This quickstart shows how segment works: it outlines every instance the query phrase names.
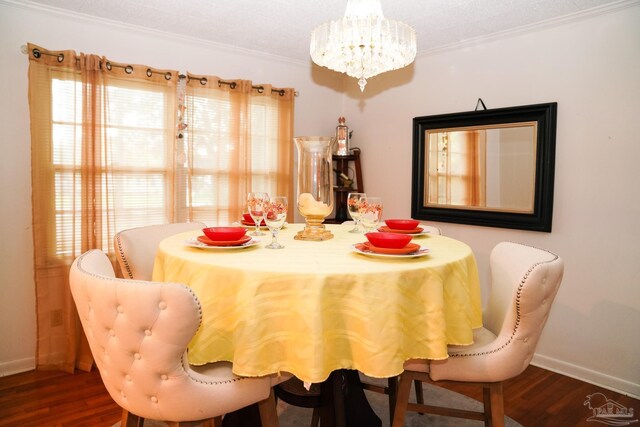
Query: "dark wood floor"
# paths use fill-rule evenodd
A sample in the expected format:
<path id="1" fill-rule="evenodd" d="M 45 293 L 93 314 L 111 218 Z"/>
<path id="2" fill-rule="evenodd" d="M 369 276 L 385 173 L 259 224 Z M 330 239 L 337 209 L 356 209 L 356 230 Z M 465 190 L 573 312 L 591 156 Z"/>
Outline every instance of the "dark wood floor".
<path id="1" fill-rule="evenodd" d="M 0 426 L 92 426 L 110 426 L 119 420 L 121 411 L 108 395 L 97 372 L 78 372 L 74 375 L 58 372 L 32 371 L 0 378 Z M 608 398 L 629 409 L 633 408 L 635 419 L 640 418 L 640 401 L 611 391 L 539 368 L 530 366 L 522 375 L 505 383 L 505 413 L 526 427 L 560 427 L 583 426 L 595 427 L 603 424 L 586 421 L 592 413 L 584 404 L 585 398 L 592 393 L 601 392 Z M 479 400 L 481 396 L 481 390 L 461 384 L 448 384 L 448 388 Z"/>

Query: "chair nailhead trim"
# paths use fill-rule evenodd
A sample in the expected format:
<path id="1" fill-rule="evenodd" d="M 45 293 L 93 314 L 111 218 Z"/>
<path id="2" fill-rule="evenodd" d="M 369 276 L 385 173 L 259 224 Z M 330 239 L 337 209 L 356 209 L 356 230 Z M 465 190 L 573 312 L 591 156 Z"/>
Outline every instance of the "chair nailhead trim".
<path id="1" fill-rule="evenodd" d="M 122 248 L 120 232 L 116 234 L 116 239 L 118 250 L 119 253 L 122 259 L 125 266 L 126 272 L 130 279 L 133 279 L 133 275 L 130 267 L 124 252 Z"/>
<path id="2" fill-rule="evenodd" d="M 202 384 L 227 384 L 243 380 L 245 378 L 241 377 L 238 377 L 227 380 L 219 381 L 206 381 L 196 378 L 195 378 L 190 375 L 189 374 L 189 378 L 193 381 Z M 185 365 L 184 354 L 181 359 L 181 367 L 184 373 L 184 363 Z"/>
<path id="3" fill-rule="evenodd" d="M 517 332 L 521 319 L 521 294 L 528 278 L 531 274 L 538 266 L 556 261 L 560 257 L 556 254 L 530 245 L 523 245 L 546 252 L 554 256 L 554 258 L 550 260 L 537 263 L 530 267 L 521 280 L 516 293 L 516 318 L 514 327 L 511 335 L 507 341 L 499 347 L 489 351 L 474 353 L 461 353 L 449 354 L 449 357 L 458 357 L 481 356 L 496 353 L 504 349 L 512 343 Z"/>

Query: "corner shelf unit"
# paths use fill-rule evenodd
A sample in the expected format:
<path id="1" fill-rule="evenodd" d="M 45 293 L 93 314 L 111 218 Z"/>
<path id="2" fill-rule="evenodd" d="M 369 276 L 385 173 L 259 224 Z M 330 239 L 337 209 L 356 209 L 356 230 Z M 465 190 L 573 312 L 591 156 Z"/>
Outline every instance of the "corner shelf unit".
<path id="1" fill-rule="evenodd" d="M 361 166 L 360 159 L 360 152 L 357 151 L 352 154 L 340 156 L 336 154 L 332 156 L 334 168 L 336 172 L 334 183 L 334 205 L 335 217 L 325 219 L 325 223 L 341 223 L 350 219 L 347 206 L 347 197 L 349 192 L 364 192 Z M 347 187 L 341 185 L 340 175 L 341 173 L 352 179 L 352 175 L 355 175 L 355 179 L 351 186 Z M 354 170 L 352 174 L 349 173 L 350 170 Z M 353 165 L 352 169 L 349 165 Z"/>

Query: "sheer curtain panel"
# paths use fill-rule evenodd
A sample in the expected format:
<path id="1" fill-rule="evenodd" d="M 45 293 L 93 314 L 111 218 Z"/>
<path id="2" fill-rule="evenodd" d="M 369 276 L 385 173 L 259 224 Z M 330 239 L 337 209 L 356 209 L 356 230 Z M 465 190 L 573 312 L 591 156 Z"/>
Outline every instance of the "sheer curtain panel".
<path id="1" fill-rule="evenodd" d="M 191 215 L 194 220 L 227 224 L 240 219 L 245 210 L 247 192 L 262 191 L 275 195 L 293 197 L 293 123 L 294 89 L 275 89 L 268 85 L 253 85 L 251 81 L 243 80 L 224 81 L 214 76 L 196 76 L 188 74 L 186 80 L 184 113 L 186 125 L 181 150 L 187 160 L 183 164 L 191 166 L 181 169 L 185 176 L 181 180 L 188 184 L 181 189 L 189 192 L 191 199 Z"/>
<path id="2" fill-rule="evenodd" d="M 39 369 L 59 369 L 72 372 L 76 368 L 91 369 L 92 360 L 78 320 L 69 290 L 68 279 L 69 268 L 75 257 L 89 249 L 96 248 L 112 254 L 111 243 L 116 230 L 137 225 L 144 221 L 155 223 L 173 221 L 173 147 L 175 136 L 175 100 L 177 71 L 157 70 L 144 66 L 119 64 L 95 55 L 77 54 L 73 51 L 51 51 L 29 44 L 29 96 L 32 156 L 32 188 L 34 256 L 37 314 L 37 347 L 36 362 Z"/>
<path id="3" fill-rule="evenodd" d="M 33 225 L 37 323 L 37 366 L 41 369 L 60 369 L 72 372 L 75 368 L 90 369 L 93 363 L 77 317 L 68 287 L 68 271 L 74 259 L 89 249 L 100 249 L 108 254 L 118 272 L 111 243 L 115 233 L 123 229 L 157 224 L 198 220 L 211 225 L 226 225 L 241 219 L 248 191 L 262 191 L 293 198 L 293 141 L 294 89 L 275 89 L 270 85 L 254 85 L 248 80 L 224 80 L 210 76 L 182 76 L 173 70 L 159 70 L 146 66 L 117 63 L 104 57 L 67 51 L 50 51 L 29 43 L 29 100 L 31 125 Z"/>

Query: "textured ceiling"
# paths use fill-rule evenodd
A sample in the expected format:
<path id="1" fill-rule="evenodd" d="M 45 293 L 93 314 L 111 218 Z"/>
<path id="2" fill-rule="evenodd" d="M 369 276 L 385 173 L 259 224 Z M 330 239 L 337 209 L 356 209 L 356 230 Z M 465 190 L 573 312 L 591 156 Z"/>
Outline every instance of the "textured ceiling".
<path id="1" fill-rule="evenodd" d="M 30 4 L 37 4 L 133 25 L 263 52 L 306 62 L 309 57 L 308 47 L 311 30 L 320 23 L 341 18 L 345 10 L 347 0 L 114 0 L 31 0 Z M 466 41 L 568 17 L 588 11 L 596 11 L 604 8 L 621 6 L 636 1 L 588 0 L 381 0 L 385 17 L 402 21 L 417 29 L 418 52 L 424 52 Z"/>

